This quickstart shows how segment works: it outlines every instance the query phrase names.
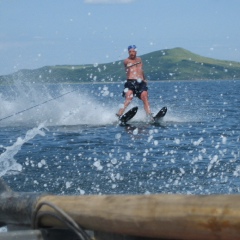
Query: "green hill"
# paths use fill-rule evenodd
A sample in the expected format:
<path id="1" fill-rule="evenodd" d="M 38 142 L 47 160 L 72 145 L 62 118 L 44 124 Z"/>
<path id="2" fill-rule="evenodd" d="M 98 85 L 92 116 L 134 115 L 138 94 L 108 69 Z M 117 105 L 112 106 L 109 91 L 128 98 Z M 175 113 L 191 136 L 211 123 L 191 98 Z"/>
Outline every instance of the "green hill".
<path id="1" fill-rule="evenodd" d="M 218 60 L 201 56 L 181 48 L 176 48 L 172 49 L 166 49 L 153 52 L 140 56 L 143 59 L 145 75 L 151 80 L 185 80 L 228 79 L 240 79 L 240 63 L 238 62 Z M 10 75 L 0 77 L 0 82 L 11 82 L 15 79 L 21 79 L 25 81 L 37 82 L 60 83 L 64 83 L 69 82 L 73 83 L 90 82 L 112 82 L 121 81 L 126 78 L 122 61 L 108 63 L 95 65 L 91 64 L 83 65 L 71 65 L 47 66 L 33 70 L 22 70 Z"/>
<path id="2" fill-rule="evenodd" d="M 203 57 L 181 48 L 175 48 L 173 49 L 169 49 L 158 51 L 148 54 L 141 56 L 145 63 L 145 71 L 147 75 L 151 76 L 152 79 L 165 80 L 170 80 L 175 79 L 179 80 L 214 79 L 240 79 L 240 62 L 225 61 L 219 60 Z"/>

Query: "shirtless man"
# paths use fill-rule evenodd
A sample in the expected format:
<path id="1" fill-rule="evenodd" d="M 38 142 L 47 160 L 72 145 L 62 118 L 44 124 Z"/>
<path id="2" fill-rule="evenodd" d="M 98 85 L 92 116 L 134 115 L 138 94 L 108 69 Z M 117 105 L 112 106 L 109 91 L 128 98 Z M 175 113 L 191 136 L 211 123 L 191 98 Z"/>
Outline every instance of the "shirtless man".
<path id="1" fill-rule="evenodd" d="M 144 75 L 142 61 L 140 57 L 137 57 L 137 50 L 135 45 L 132 45 L 128 47 L 129 58 L 128 56 L 128 58 L 124 60 L 124 64 L 127 78 L 127 80 L 124 86 L 123 96 L 125 96 L 125 100 L 123 108 L 122 108 L 118 111 L 117 116 L 119 117 L 123 114 L 127 107 L 131 102 L 134 96 L 136 96 L 143 101 L 145 111 L 148 117 L 149 116 L 152 120 L 152 116 L 149 103 L 148 100 L 148 91 L 147 82 Z"/>

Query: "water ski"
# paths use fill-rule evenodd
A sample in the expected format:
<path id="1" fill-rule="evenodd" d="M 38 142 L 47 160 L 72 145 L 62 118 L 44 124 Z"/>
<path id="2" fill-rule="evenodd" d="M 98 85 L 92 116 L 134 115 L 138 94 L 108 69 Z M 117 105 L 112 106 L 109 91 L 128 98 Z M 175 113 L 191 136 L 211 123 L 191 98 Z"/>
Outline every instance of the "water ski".
<path id="1" fill-rule="evenodd" d="M 167 112 L 167 107 L 163 107 L 154 117 L 153 116 L 154 122 L 159 122 L 157 121 L 161 120 L 161 118 L 163 118 Z"/>
<path id="2" fill-rule="evenodd" d="M 125 124 L 131 119 L 134 117 L 138 110 L 138 107 L 134 107 L 120 117 L 119 120 L 121 124 Z"/>

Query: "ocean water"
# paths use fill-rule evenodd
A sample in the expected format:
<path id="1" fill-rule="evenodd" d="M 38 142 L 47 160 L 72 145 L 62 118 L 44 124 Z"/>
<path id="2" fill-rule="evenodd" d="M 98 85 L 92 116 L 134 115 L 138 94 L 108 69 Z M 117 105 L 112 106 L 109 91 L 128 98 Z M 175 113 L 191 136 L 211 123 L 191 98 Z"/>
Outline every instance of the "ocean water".
<path id="1" fill-rule="evenodd" d="M 154 113 L 164 106 L 168 106 L 168 112 L 164 118 L 159 124 L 153 125 L 147 123 L 142 103 L 138 98 L 134 99 L 130 107 L 139 106 L 139 111 L 127 126 L 120 126 L 115 115 L 124 100 L 121 95 L 123 88 L 123 83 L 68 84 L 62 85 L 40 85 L 36 83 L 25 83 L 16 81 L 13 86 L 0 86 L 0 175 L 14 191 L 47 192 L 55 194 L 136 194 L 171 193 L 192 194 L 229 194 L 240 193 L 240 102 L 240 81 L 234 80 L 227 81 L 183 81 L 149 82 L 149 99 Z"/>

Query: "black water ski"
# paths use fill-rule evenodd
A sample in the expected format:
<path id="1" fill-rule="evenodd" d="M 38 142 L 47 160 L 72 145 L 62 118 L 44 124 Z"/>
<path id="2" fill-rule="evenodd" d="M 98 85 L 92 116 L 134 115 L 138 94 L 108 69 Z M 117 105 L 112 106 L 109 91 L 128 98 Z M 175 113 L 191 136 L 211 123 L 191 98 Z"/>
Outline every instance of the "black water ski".
<path id="1" fill-rule="evenodd" d="M 126 113 L 122 115 L 119 119 L 119 120 L 121 124 L 125 124 L 131 119 L 134 117 L 138 110 L 138 107 L 134 107 L 131 109 Z"/>
<path id="2" fill-rule="evenodd" d="M 161 118 L 163 118 L 167 112 L 167 107 L 163 107 L 156 115 L 156 116 L 153 117 L 154 121 L 155 122 L 159 122 L 157 121 L 161 120 Z"/>

